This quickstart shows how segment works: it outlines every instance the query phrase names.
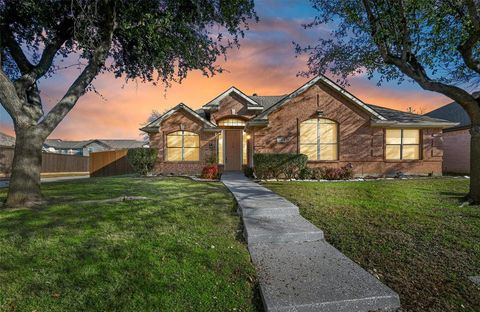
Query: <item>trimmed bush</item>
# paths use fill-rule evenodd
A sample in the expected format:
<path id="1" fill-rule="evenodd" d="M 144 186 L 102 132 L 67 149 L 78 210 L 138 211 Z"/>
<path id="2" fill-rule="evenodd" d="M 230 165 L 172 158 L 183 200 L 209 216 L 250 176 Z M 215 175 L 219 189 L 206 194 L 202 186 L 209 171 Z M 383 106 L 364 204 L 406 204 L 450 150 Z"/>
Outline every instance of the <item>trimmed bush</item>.
<path id="1" fill-rule="evenodd" d="M 211 164 L 206 166 L 202 169 L 202 172 L 201 177 L 205 179 L 217 179 L 219 174 L 218 164 Z"/>
<path id="2" fill-rule="evenodd" d="M 311 168 L 307 167 L 303 168 L 302 168 L 299 173 L 299 179 L 303 180 L 307 179 L 311 179 L 313 176 L 313 170 Z"/>
<path id="3" fill-rule="evenodd" d="M 340 168 L 327 168 L 325 167 L 315 168 L 312 175 L 314 179 L 321 180 L 345 180 L 352 179 L 353 177 L 353 167 L 351 164 L 347 164 L 347 165 Z"/>
<path id="4" fill-rule="evenodd" d="M 293 178 L 297 178 L 301 170 L 305 168 L 308 159 L 306 155 L 302 154 L 280 153 L 258 153 L 253 156 L 254 160 L 256 176 L 261 179 L 276 178 L 285 178 L 289 179 Z"/>
<path id="5" fill-rule="evenodd" d="M 155 161 L 157 157 L 157 149 L 153 148 L 135 148 L 133 149 L 129 149 L 127 153 L 127 159 L 129 163 L 136 172 L 142 175 L 146 175 L 153 169 Z"/>

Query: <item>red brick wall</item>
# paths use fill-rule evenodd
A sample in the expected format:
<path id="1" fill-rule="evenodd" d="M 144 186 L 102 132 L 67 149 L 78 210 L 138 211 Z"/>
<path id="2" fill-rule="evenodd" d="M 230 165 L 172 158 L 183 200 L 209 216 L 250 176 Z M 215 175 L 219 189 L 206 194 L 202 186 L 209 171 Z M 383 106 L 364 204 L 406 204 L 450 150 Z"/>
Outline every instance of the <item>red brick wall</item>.
<path id="1" fill-rule="evenodd" d="M 208 162 L 212 155 L 216 155 L 216 138 L 217 132 L 206 132 L 202 131 L 203 127 L 203 123 L 199 120 L 183 110 L 179 110 L 163 122 L 158 133 L 150 133 L 150 143 L 152 147 L 158 148 L 158 154 L 154 169 L 154 173 L 165 174 L 186 174 L 191 175 L 201 173 L 203 168 Z M 172 132 L 181 130 L 182 124 L 185 131 L 190 131 L 199 134 L 200 138 L 200 161 L 189 161 L 181 162 L 165 161 L 165 146 L 164 142 L 167 134 Z"/>
<path id="2" fill-rule="evenodd" d="M 461 130 L 453 131 L 443 133 L 444 147 L 443 168 L 444 172 L 452 173 L 456 173 L 469 174 L 470 170 L 470 141 L 471 137 L 470 134 L 469 129 L 465 129 Z"/>
<path id="3" fill-rule="evenodd" d="M 254 132 L 254 147 L 256 153 L 298 153 L 298 124 L 308 119 L 315 117 L 317 110 L 323 111 L 323 117 L 336 121 L 339 128 L 339 161 L 310 161 L 308 166 L 315 167 L 323 166 L 328 167 L 340 167 L 352 162 L 356 175 L 392 175 L 399 171 L 408 174 L 432 174 L 440 175 L 442 171 L 442 156 L 441 137 L 435 137 L 441 133 L 441 129 L 427 129 L 422 131 L 423 147 L 422 160 L 416 161 L 384 161 L 384 130 L 380 128 L 371 128 L 369 115 L 321 84 L 316 84 L 306 91 L 269 115 L 269 127 L 258 129 Z M 277 143 L 277 136 L 286 138 L 286 143 Z M 319 98 L 319 105 L 317 108 L 317 94 Z"/>
<path id="4" fill-rule="evenodd" d="M 225 117 L 233 115 L 232 113 L 232 109 L 235 109 L 235 114 L 240 116 L 249 118 L 254 117 L 255 111 L 247 111 L 247 105 L 246 100 L 242 98 L 234 93 L 233 93 L 220 101 L 219 105 L 218 110 L 213 112 L 211 115 L 211 121 L 215 122 Z"/>

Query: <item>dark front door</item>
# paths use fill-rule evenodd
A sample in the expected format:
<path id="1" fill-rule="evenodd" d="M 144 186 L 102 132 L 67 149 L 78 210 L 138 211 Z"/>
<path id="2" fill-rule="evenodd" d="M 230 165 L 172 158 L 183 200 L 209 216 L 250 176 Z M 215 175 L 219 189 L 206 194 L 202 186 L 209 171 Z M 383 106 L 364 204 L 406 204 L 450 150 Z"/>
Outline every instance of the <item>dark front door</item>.
<path id="1" fill-rule="evenodd" d="M 241 165 L 242 157 L 242 130 L 225 130 L 225 171 L 236 171 L 241 170 L 242 164 Z"/>

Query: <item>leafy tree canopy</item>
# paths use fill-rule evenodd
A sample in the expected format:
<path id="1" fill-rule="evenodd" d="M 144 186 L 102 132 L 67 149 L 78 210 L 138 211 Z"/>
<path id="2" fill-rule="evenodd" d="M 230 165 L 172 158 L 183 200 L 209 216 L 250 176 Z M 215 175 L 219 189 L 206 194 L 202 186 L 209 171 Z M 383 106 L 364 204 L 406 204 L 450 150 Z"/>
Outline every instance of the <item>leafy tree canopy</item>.
<path id="1" fill-rule="evenodd" d="M 87 60 L 91 58 L 93 52 L 105 39 L 106 19 L 114 19 L 112 42 L 108 55 L 111 60 L 108 65 L 102 66 L 102 71 L 111 71 L 118 77 L 124 75 L 129 79 L 140 78 L 145 81 L 160 79 L 165 82 L 184 78 L 189 70 L 196 69 L 203 70 L 205 74 L 212 74 L 221 69 L 212 65 L 218 56 L 225 53 L 228 48 L 237 43 L 248 27 L 247 20 L 255 17 L 252 0 L 221 1 L 165 0 L 124 1 L 59 0 L 2 0 L 0 4 L 0 19 L 2 35 L 2 67 L 13 78 L 17 78 L 29 71 L 36 69 L 37 73 L 36 78 L 55 71 L 56 66 L 50 66 L 54 55 L 65 56 L 74 53 Z"/>
<path id="2" fill-rule="evenodd" d="M 377 1 L 324 0 L 311 0 L 318 13 L 313 22 L 305 25 L 306 29 L 329 23 L 332 30 L 328 38 L 320 38 L 315 46 L 303 47 L 297 44 L 297 52 L 309 54 L 309 73 L 323 73 L 327 70 L 338 76 L 344 83 L 347 76 L 364 72 L 370 78 L 379 73 L 380 81 L 403 80 L 407 74 L 397 64 L 403 62 L 414 71 L 419 70 L 429 79 L 448 84 L 466 84 L 477 83 L 480 70 L 480 44 L 480 24 L 478 3 L 474 1 L 414 0 Z"/>

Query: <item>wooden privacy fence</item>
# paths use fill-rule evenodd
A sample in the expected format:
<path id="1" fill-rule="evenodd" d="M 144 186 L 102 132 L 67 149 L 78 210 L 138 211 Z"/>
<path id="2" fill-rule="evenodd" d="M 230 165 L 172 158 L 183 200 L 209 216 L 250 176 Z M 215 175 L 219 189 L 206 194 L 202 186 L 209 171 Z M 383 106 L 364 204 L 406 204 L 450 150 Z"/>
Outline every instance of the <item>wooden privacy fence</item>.
<path id="1" fill-rule="evenodd" d="M 89 168 L 91 177 L 101 177 L 118 175 L 134 173 L 133 169 L 130 165 L 127 160 L 127 155 L 128 149 L 123 150 L 107 151 L 90 153 Z"/>
<path id="2" fill-rule="evenodd" d="M 41 173 L 83 173 L 87 174 L 89 170 L 89 157 L 76 155 L 68 155 L 49 153 L 42 153 L 42 164 Z M 5 177 L 10 175 L 14 156 L 14 147 L 0 147 L 0 177 Z"/>

